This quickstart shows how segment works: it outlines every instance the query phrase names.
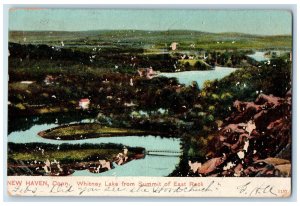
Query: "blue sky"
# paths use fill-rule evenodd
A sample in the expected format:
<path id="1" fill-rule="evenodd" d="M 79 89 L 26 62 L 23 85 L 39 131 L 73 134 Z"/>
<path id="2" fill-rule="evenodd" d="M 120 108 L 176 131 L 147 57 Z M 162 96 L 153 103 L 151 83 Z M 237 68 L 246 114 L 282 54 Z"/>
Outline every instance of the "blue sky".
<path id="1" fill-rule="evenodd" d="M 175 29 L 184 30 L 194 30 L 217 33 L 222 32 L 236 32 L 252 34 L 271 35 L 277 35 L 286 34 L 291 35 L 292 31 L 292 16 L 288 11 L 274 10 L 173 10 L 145 10 L 123 9 L 42 9 L 12 9 L 9 13 L 9 30 L 33 31 L 36 30 L 49 31 L 73 31 L 96 30 L 115 30 L 126 29 L 149 30 L 171 30 Z"/>

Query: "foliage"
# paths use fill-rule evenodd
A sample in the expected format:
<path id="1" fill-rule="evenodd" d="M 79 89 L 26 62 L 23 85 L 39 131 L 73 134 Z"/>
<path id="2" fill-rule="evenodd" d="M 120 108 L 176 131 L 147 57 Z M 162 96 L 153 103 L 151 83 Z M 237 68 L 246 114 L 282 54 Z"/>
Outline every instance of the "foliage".
<path id="1" fill-rule="evenodd" d="M 198 130 L 202 138 L 209 138 L 209 135 L 217 130 L 221 122 L 233 112 L 233 102 L 236 100 L 250 102 L 254 101 L 260 93 L 282 97 L 284 97 L 291 88 L 291 62 L 286 59 L 288 58 L 277 58 L 271 60 L 270 64 L 264 63 L 259 63 L 257 67 L 252 66 L 236 70 L 235 72 L 220 80 L 210 81 L 206 81 L 203 88 L 200 92 L 199 98 L 195 102 L 196 105 L 201 105 L 201 107 L 194 108 L 188 113 L 189 118 L 192 118 L 194 113 L 199 117 L 195 119 L 195 130 Z M 206 151 L 207 144 L 197 136 L 194 136 L 190 138 L 192 142 L 190 153 L 194 157 L 203 154 L 202 151 Z M 191 151 L 199 151 L 197 152 L 193 152 Z"/>

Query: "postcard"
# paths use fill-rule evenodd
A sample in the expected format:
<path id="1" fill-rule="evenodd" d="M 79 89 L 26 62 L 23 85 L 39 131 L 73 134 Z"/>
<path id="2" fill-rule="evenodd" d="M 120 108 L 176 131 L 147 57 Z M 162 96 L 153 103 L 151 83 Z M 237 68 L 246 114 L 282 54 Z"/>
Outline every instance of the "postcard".
<path id="1" fill-rule="evenodd" d="M 291 196 L 292 140 L 292 14 L 285 10 L 249 10 L 169 9 L 107 9 L 13 8 L 9 10 L 8 69 L 9 78 L 8 85 L 7 186 L 8 194 L 14 196 L 77 196 L 186 197 L 286 197 Z"/>

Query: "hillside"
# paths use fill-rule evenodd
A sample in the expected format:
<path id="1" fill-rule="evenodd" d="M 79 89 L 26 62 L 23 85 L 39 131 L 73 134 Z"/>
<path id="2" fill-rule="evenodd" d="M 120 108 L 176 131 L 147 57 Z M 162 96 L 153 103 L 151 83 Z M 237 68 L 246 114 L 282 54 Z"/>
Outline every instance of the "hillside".
<path id="1" fill-rule="evenodd" d="M 225 123 L 219 127 L 218 131 L 209 145 L 210 151 L 209 153 L 210 159 L 201 164 L 189 162 L 191 166 L 199 165 L 194 172 L 202 176 L 267 176 L 290 176 L 291 174 L 291 109 L 291 91 L 287 91 L 286 97 L 282 98 L 271 95 L 260 94 L 254 102 L 247 102 L 235 101 L 233 105 L 236 111 L 227 118 Z"/>
<path id="2" fill-rule="evenodd" d="M 59 45 L 63 41 L 65 46 L 91 45 L 108 46 L 113 45 L 117 46 L 124 45 L 130 45 L 139 46 L 149 50 L 162 49 L 168 49 L 171 43 L 175 42 L 179 43 L 178 50 L 210 49 L 290 49 L 292 45 L 292 36 L 263 36 L 235 33 L 211 33 L 196 31 L 180 30 L 158 31 L 126 30 L 100 30 L 98 31 L 78 31 L 74 32 L 60 31 L 9 31 L 9 41 L 11 42 L 29 44 L 40 44 Z"/>

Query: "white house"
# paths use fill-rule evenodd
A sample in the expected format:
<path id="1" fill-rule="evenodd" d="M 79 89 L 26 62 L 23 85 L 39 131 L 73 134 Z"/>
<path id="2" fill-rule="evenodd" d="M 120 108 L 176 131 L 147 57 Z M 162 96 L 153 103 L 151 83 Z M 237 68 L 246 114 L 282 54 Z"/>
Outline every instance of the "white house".
<path id="1" fill-rule="evenodd" d="M 131 86 L 135 85 L 133 84 L 133 80 L 134 79 L 130 78 L 130 84 L 129 82 L 130 86 Z"/>
<path id="2" fill-rule="evenodd" d="M 170 46 L 173 51 L 177 49 L 178 42 L 177 44 L 177 42 L 173 42 L 173 44 L 172 42 Z"/>
<path id="3" fill-rule="evenodd" d="M 54 83 L 56 78 L 55 78 L 51 75 L 47 75 L 44 80 L 44 83 L 47 85 L 53 84 Z"/>
<path id="4" fill-rule="evenodd" d="M 84 110 L 87 109 L 89 109 L 90 101 L 90 100 L 86 98 L 84 99 L 80 99 L 79 103 L 79 107 Z"/>
<path id="5" fill-rule="evenodd" d="M 33 81 L 22 81 L 19 83 L 24 84 L 31 84 L 35 82 Z"/>

